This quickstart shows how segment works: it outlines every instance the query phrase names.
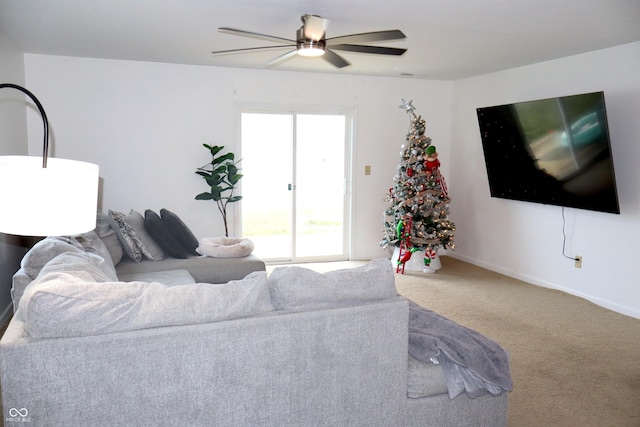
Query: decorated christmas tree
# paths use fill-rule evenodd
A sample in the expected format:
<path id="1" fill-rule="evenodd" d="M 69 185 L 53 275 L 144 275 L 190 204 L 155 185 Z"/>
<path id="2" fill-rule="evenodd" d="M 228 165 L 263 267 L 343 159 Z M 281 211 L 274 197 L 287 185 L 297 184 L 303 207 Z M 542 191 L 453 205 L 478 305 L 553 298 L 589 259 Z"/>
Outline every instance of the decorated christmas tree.
<path id="1" fill-rule="evenodd" d="M 411 121 L 410 128 L 400 154 L 401 158 L 394 179 L 394 186 L 390 188 L 386 198 L 390 205 L 384 214 L 384 236 L 380 244 L 384 248 L 392 247 L 397 248 L 397 272 L 404 272 L 404 265 L 415 254 L 423 257 L 424 265 L 423 272 L 435 272 L 430 267 L 431 261 L 436 257 L 438 248 L 455 249 L 454 235 L 455 227 L 454 223 L 448 220 L 448 213 L 450 200 L 445 181 L 440 171 L 437 148 L 425 134 L 426 127 L 424 119 L 416 115 L 411 101 L 407 102 L 403 98 L 401 107 L 409 114 Z"/>

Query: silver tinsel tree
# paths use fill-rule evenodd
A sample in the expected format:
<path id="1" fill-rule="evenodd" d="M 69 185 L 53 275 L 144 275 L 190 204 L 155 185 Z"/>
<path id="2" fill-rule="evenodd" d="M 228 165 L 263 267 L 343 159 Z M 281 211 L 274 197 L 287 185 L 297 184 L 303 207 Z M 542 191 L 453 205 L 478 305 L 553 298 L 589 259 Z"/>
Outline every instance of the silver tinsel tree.
<path id="1" fill-rule="evenodd" d="M 400 162 L 393 180 L 394 184 L 385 198 L 391 204 L 384 214 L 384 235 L 380 244 L 383 248 L 392 247 L 401 247 L 398 261 L 398 265 L 404 264 L 415 251 L 424 251 L 425 272 L 439 248 L 455 249 L 454 235 L 455 224 L 447 219 L 450 200 L 445 181 L 439 169 L 440 164 L 437 151 L 430 138 L 425 135 L 425 121 L 414 113 L 415 107 L 403 99 L 401 107 L 410 115 L 411 124 L 400 154 Z"/>

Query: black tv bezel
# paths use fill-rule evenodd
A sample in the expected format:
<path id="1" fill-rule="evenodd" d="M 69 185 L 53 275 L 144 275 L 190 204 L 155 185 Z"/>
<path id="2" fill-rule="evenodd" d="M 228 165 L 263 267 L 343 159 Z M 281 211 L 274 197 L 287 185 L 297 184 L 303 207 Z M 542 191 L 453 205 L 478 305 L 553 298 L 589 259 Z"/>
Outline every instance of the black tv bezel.
<path id="1" fill-rule="evenodd" d="M 530 100 L 476 108 L 482 146 L 491 197 L 503 199 L 566 207 L 615 214 L 620 214 L 619 202 L 611 142 L 604 91 L 598 91 Z M 525 185 L 518 191 L 505 191 L 506 186 L 497 182 L 499 164 L 492 164 L 497 156 L 491 153 L 496 148 L 490 144 L 507 144 L 502 141 L 494 142 L 489 135 L 494 133 L 492 129 L 488 131 L 486 123 L 483 123 L 483 116 L 493 111 L 493 116 L 497 115 L 498 108 L 503 111 L 506 109 L 513 110 L 517 105 L 535 102 L 539 102 L 595 94 L 601 96 L 603 109 L 604 125 L 602 131 L 603 137 L 606 144 L 611 173 L 612 187 L 605 205 L 596 200 L 585 197 L 572 196 L 551 186 L 545 191 L 545 184 L 552 184 L 544 182 L 545 177 L 541 177 L 542 182 L 528 191 Z M 505 148 L 504 158 L 508 158 L 509 154 Z M 522 180 L 515 184 L 520 185 L 526 181 Z M 524 147 L 523 141 L 518 142 Z"/>

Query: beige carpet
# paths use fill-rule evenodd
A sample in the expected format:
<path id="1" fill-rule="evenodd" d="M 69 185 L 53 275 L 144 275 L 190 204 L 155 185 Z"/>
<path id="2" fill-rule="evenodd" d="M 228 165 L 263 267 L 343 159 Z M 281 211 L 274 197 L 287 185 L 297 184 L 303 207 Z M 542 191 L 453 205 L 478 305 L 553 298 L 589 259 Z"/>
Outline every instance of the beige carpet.
<path id="1" fill-rule="evenodd" d="M 509 397 L 509 426 L 517 427 L 546 426 L 640 427 L 640 320 L 629 317 L 607 310 L 578 297 L 528 284 L 446 256 L 441 258 L 442 268 L 435 274 L 412 272 L 396 276 L 396 285 L 399 293 L 432 310 L 486 335 L 501 344 L 511 354 L 511 365 L 514 388 Z M 332 269 L 331 264 L 309 266 L 320 271 Z M 357 263 L 335 263 L 334 268 L 353 266 Z"/>
<path id="2" fill-rule="evenodd" d="M 640 320 L 615 313 L 573 296 L 521 282 L 449 257 L 441 257 L 442 268 L 435 274 L 412 272 L 396 276 L 396 285 L 400 294 L 459 323 L 472 328 L 495 340 L 508 350 L 511 356 L 514 389 L 509 398 L 509 427 L 549 426 L 560 427 L 640 427 Z M 347 263 L 307 264 L 303 266 L 322 272 L 356 266 L 363 263 Z"/>

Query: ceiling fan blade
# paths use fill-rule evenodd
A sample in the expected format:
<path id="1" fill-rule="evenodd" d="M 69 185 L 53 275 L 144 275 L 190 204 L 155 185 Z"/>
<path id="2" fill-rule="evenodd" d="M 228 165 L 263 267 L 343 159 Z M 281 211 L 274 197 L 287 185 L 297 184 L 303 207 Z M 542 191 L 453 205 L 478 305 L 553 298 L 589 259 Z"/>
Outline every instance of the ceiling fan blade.
<path id="1" fill-rule="evenodd" d="M 315 15 L 303 15 L 301 19 L 302 19 L 303 23 L 303 33 L 305 38 L 310 40 L 317 41 L 321 40 L 324 38 L 328 24 L 328 20 Z"/>
<path id="2" fill-rule="evenodd" d="M 268 68 L 274 66 L 283 62 L 297 55 L 297 50 L 293 50 L 277 57 L 265 63 L 264 66 Z"/>
<path id="3" fill-rule="evenodd" d="M 322 57 L 327 61 L 333 65 L 338 68 L 343 68 L 351 65 L 351 63 L 350 63 L 342 57 L 334 52 L 328 49 L 325 49 L 325 53 Z"/>
<path id="4" fill-rule="evenodd" d="M 279 43 L 294 44 L 297 42 L 294 40 L 279 37 L 241 30 L 237 29 L 224 27 L 219 27 L 218 31 L 223 33 L 240 36 L 247 37 L 269 41 Z"/>
<path id="5" fill-rule="evenodd" d="M 227 50 L 217 51 L 212 51 L 211 54 L 215 56 L 216 55 L 224 55 L 228 54 L 241 53 L 251 51 L 256 51 L 274 49 L 279 49 L 295 47 L 295 45 L 279 45 L 277 46 L 266 46 L 260 47 L 244 48 Z"/>
<path id="6" fill-rule="evenodd" d="M 332 45 L 330 49 L 354 52 L 370 54 L 391 55 L 401 56 L 408 50 L 403 48 L 399 48 L 376 46 L 361 45 L 345 44 L 341 44 L 337 45 Z"/>
<path id="7" fill-rule="evenodd" d="M 396 29 L 396 30 L 381 31 L 355 34 L 340 36 L 326 39 L 326 46 L 332 46 L 338 44 L 358 44 L 382 41 L 401 40 L 407 38 L 402 31 Z"/>

